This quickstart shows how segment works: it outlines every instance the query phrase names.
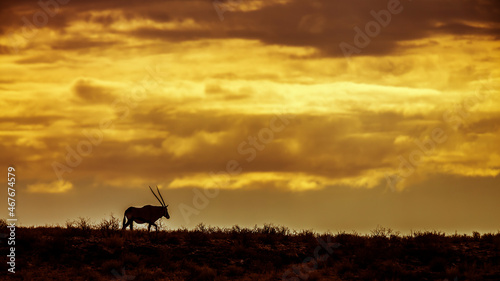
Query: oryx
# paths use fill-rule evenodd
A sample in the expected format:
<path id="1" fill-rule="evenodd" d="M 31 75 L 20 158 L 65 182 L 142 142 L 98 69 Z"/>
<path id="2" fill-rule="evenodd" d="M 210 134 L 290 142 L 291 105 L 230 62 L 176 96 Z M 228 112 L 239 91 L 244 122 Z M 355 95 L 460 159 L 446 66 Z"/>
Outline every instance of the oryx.
<path id="1" fill-rule="evenodd" d="M 166 205 L 160 192 L 157 186 L 157 190 L 161 200 L 158 197 L 154 192 L 152 188 L 149 186 L 151 191 L 159 202 L 160 202 L 161 206 L 155 206 L 147 205 L 140 208 L 133 207 L 129 207 L 124 213 L 123 226 L 124 231 L 129 224 L 132 231 L 133 229 L 133 223 L 134 221 L 139 224 L 148 223 L 148 231 L 150 231 L 151 225 L 155 226 L 157 232 L 158 226 L 154 223 L 163 216 L 169 219 L 170 217 L 167 209 L 168 205 Z"/>

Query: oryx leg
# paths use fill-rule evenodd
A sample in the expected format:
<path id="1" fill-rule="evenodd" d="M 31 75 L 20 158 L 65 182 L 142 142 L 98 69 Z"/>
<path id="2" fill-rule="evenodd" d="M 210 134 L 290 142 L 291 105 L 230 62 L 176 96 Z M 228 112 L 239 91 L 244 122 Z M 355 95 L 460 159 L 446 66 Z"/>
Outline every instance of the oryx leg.
<path id="1" fill-rule="evenodd" d="M 123 219 L 122 230 L 125 230 L 126 228 L 126 221 L 127 219 L 125 215 Z"/>
<path id="2" fill-rule="evenodd" d="M 124 231 L 129 225 L 130 227 L 130 229 L 133 230 L 133 218 L 130 218 L 125 224 L 124 222 L 123 229 Z"/>

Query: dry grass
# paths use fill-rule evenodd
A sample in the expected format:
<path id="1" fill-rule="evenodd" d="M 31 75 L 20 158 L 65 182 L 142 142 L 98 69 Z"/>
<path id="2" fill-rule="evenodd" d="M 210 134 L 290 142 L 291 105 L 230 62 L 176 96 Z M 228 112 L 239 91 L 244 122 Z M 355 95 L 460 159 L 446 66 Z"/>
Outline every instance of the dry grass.
<path id="1" fill-rule="evenodd" d="M 200 225 L 190 231 L 184 229 L 151 233 L 141 230 L 123 232 L 119 228 L 119 223 L 116 218 L 112 217 L 94 226 L 85 218 L 67 222 L 66 227 L 17 228 L 16 250 L 18 254 L 16 274 L 7 276 L 14 280 L 137 280 L 447 280 L 500 280 L 500 234 L 446 235 L 439 232 L 416 232 L 408 236 L 403 236 L 380 226 L 367 236 L 343 233 L 318 235 L 311 231 L 292 232 L 286 227 L 269 225 L 259 228 L 248 229 L 237 226 L 227 229 Z M 321 247 L 318 238 L 334 246 L 329 252 Z M 7 252 L 7 244 L 2 243 L 1 252 Z M 3 263 L 0 269 L 5 273 L 8 267 Z"/>

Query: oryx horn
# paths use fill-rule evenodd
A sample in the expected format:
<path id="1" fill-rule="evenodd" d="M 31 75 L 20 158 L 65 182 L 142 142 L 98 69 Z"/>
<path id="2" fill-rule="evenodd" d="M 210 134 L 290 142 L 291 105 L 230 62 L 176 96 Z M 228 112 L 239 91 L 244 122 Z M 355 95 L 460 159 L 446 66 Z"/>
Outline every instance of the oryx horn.
<path id="1" fill-rule="evenodd" d="M 156 186 L 157 188 L 158 193 L 163 203 L 163 206 L 167 206 L 165 203 L 163 198 L 158 188 L 158 186 Z"/>
<path id="2" fill-rule="evenodd" d="M 165 207 L 164 203 L 162 202 L 154 192 L 150 186 L 149 187 L 150 189 L 153 194 L 163 207 Z M 159 189 L 158 192 L 159 194 Z M 161 197 L 161 194 L 160 195 Z"/>

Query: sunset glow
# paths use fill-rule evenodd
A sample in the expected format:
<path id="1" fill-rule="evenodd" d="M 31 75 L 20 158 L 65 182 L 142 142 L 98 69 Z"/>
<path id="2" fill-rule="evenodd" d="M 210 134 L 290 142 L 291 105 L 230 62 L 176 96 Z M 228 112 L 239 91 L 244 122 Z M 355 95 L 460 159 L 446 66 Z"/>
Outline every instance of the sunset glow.
<path id="1" fill-rule="evenodd" d="M 0 61 L 0 150 L 3 169 L 13 164 L 17 171 L 19 223 L 26 225 L 63 224 L 66 220 L 82 216 L 98 221 L 112 213 L 120 217 L 129 205 L 157 204 L 147 187 L 157 185 L 170 205 L 171 219 L 166 222 L 167 228 L 192 227 L 199 223 L 223 226 L 272 223 L 297 229 L 367 231 L 383 224 L 406 233 L 413 229 L 435 229 L 451 232 L 498 231 L 500 172 L 500 7 L 496 1 L 403 1 L 337 1 L 315 0 L 233 1 L 219 7 L 210 1 L 149 1 L 147 6 L 138 1 L 54 1 L 58 6 L 41 7 L 36 1 L 8 1 L 1 4 Z M 342 42 L 359 51 L 346 55 Z"/>

